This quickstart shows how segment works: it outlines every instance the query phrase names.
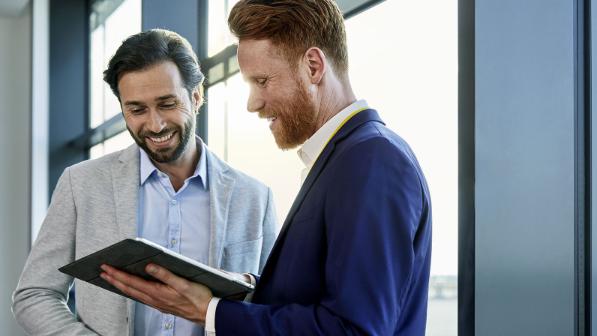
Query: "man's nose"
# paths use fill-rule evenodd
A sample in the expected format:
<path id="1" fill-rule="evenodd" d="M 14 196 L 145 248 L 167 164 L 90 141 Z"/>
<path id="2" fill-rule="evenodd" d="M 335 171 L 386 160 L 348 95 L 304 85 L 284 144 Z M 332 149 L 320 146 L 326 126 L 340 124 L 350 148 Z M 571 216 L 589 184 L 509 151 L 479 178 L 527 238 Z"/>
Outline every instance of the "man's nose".
<path id="1" fill-rule="evenodd" d="M 147 127 L 148 130 L 154 133 L 158 133 L 162 131 L 166 126 L 166 123 L 164 119 L 158 111 L 152 109 L 149 114 L 149 119 Z"/>
<path id="2" fill-rule="evenodd" d="M 247 110 L 250 112 L 258 112 L 264 108 L 265 102 L 263 98 L 258 94 L 256 93 L 254 89 L 251 89 L 247 103 Z"/>

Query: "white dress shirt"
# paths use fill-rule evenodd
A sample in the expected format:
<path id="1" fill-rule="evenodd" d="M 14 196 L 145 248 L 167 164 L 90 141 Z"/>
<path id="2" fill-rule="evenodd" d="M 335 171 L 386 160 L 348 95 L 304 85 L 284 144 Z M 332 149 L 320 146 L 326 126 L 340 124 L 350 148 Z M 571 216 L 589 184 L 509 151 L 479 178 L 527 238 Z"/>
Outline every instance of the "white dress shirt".
<path id="1" fill-rule="evenodd" d="M 309 138 L 297 152 L 299 157 L 305 166 L 301 173 L 301 184 L 303 183 L 316 160 L 327 144 L 339 129 L 355 114 L 363 110 L 368 109 L 368 103 L 364 100 L 358 100 L 353 103 L 338 113 L 329 120 Z"/>
<path id="2" fill-rule="evenodd" d="M 329 141 L 344 124 L 347 121 L 359 112 L 369 108 L 366 100 L 358 100 L 353 103 L 338 113 L 329 120 L 309 138 L 297 152 L 305 167 L 302 171 L 301 176 L 301 184 L 304 182 L 310 170 L 320 154 L 323 150 Z M 213 297 L 208 306 L 206 317 L 205 334 L 211 336 L 215 336 L 215 315 L 218 303 L 220 298 Z M 251 283 L 255 284 L 255 279 L 251 276 Z"/>

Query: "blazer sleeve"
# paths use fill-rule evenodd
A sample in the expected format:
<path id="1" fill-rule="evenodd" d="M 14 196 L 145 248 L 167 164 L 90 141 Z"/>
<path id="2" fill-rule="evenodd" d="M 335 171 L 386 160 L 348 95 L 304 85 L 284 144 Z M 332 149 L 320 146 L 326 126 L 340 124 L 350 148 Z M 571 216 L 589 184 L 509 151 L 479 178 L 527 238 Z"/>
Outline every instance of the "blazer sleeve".
<path id="1" fill-rule="evenodd" d="M 58 268 L 74 260 L 76 213 L 70 179 L 70 172 L 68 167 L 60 178 L 55 189 L 49 209 L 36 241 L 27 260 L 16 289 L 13 295 L 12 311 L 17 321 L 28 335 L 98 335 L 76 319 L 67 306 L 68 293 L 74 279 L 58 271 Z"/>
<path id="2" fill-rule="evenodd" d="M 259 273 L 261 273 L 269 255 L 273 247 L 276 237 L 276 222 L 277 224 L 276 214 L 272 191 L 268 188 L 267 206 L 266 207 L 265 215 L 263 219 L 263 238 L 262 247 L 259 264 Z"/>
<path id="3" fill-rule="evenodd" d="M 216 332 L 220 335 L 338 335 L 342 334 L 383 335 L 393 334 L 403 311 L 403 305 L 411 285 L 415 261 L 413 241 L 420 220 L 423 202 L 422 187 L 417 168 L 405 153 L 385 138 L 376 138 L 359 143 L 341 154 L 325 168 L 334 170 L 330 179 L 325 182 L 327 187 L 324 208 L 327 255 L 321 255 L 325 260 L 325 279 L 321 279 L 325 289 L 321 300 L 308 305 L 295 304 L 265 305 L 223 300 L 219 303 L 216 313 Z"/>

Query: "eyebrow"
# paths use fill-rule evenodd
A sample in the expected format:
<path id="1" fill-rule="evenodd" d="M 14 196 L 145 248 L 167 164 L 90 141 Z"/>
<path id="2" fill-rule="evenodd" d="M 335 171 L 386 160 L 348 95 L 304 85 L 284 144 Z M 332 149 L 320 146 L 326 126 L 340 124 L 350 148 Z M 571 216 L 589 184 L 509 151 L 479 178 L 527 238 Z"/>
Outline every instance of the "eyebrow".
<path id="1" fill-rule="evenodd" d="M 155 101 L 161 101 L 171 99 L 175 99 L 178 97 L 174 94 L 169 94 L 167 95 L 161 96 L 155 99 Z"/>
<path id="2" fill-rule="evenodd" d="M 144 104 L 138 101 L 128 101 L 123 104 L 123 105 L 128 106 L 137 106 L 144 105 Z"/>
<path id="3" fill-rule="evenodd" d="M 243 76 L 244 81 L 253 81 L 259 79 L 268 79 L 272 77 L 272 75 L 270 74 L 262 73 L 258 73 L 258 74 Z"/>
<path id="4" fill-rule="evenodd" d="M 178 97 L 174 94 L 169 94 L 167 95 L 161 96 L 156 98 L 155 101 L 162 101 L 170 99 L 175 99 Z M 128 101 L 123 104 L 126 106 L 135 106 L 144 105 L 144 103 L 137 101 Z"/>

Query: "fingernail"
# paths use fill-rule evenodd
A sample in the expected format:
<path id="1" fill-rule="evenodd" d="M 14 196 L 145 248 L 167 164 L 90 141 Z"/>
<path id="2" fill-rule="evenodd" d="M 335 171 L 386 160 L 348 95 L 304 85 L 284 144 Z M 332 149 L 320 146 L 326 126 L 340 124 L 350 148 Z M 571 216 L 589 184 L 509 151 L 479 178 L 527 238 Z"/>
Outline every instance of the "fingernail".
<path id="1" fill-rule="evenodd" d="M 107 266 L 103 264 L 99 267 L 104 271 L 108 271 Z"/>
<path id="2" fill-rule="evenodd" d="M 157 272 L 157 268 L 153 265 L 148 265 L 147 267 L 147 271 L 152 274 Z"/>

